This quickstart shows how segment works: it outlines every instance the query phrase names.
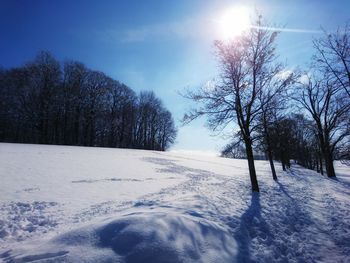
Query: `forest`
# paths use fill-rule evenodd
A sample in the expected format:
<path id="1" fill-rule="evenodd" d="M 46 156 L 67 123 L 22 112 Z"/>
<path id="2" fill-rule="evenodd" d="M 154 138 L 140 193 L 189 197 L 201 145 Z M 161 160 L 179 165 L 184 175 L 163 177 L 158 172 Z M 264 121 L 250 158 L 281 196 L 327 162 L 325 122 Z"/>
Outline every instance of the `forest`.
<path id="1" fill-rule="evenodd" d="M 5 142 L 50 144 L 111 147 L 157 150 L 165 151 L 174 143 L 177 131 L 171 114 L 164 106 L 161 100 L 151 91 L 144 91 L 137 94 L 129 87 L 109 77 L 101 72 L 89 69 L 84 64 L 74 61 L 65 61 L 62 66 L 49 52 L 43 51 L 37 55 L 35 59 L 21 67 L 6 69 L 0 69 L 0 141 Z"/>

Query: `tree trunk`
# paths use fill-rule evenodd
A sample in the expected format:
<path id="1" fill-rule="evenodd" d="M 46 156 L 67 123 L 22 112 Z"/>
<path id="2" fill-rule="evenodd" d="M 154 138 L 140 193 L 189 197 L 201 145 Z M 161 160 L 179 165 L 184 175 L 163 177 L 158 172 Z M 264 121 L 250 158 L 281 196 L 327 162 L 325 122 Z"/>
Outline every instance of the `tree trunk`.
<path id="1" fill-rule="evenodd" d="M 254 192 L 259 192 L 259 188 L 257 179 L 256 175 L 256 171 L 255 169 L 253 152 L 251 142 L 249 141 L 245 141 L 246 151 L 247 158 L 248 162 L 250 178 L 251 182 L 252 190 Z"/>
<path id="2" fill-rule="evenodd" d="M 271 147 L 268 145 L 267 149 L 269 162 L 270 164 L 273 180 L 277 181 L 277 177 L 274 165 L 272 151 L 271 152 Z"/>
<path id="3" fill-rule="evenodd" d="M 324 175 L 323 167 L 323 163 L 322 156 L 319 157 L 320 171 L 321 175 Z"/>
<path id="4" fill-rule="evenodd" d="M 283 171 L 286 171 L 286 165 L 284 159 L 281 160 L 282 164 L 282 167 Z"/>
<path id="5" fill-rule="evenodd" d="M 326 149 L 325 154 L 325 160 L 326 170 L 327 176 L 332 178 L 336 177 L 336 176 L 333 163 L 333 159 L 331 154 L 329 150 Z"/>
<path id="6" fill-rule="evenodd" d="M 332 153 L 330 149 L 329 137 L 329 133 L 327 133 L 325 132 L 323 139 L 323 148 L 321 143 L 321 150 L 323 149 L 323 153 L 325 162 L 327 176 L 332 178 L 335 177 L 336 177 L 333 162 L 333 158 Z"/>
<path id="7" fill-rule="evenodd" d="M 266 116 L 265 114 L 263 120 L 265 136 L 267 147 L 267 152 L 270 165 L 272 174 L 273 180 L 277 181 L 277 177 L 275 169 L 273 160 L 273 156 L 272 152 L 271 145 L 270 137 L 267 125 Z"/>
<path id="8" fill-rule="evenodd" d="M 288 170 L 289 168 L 290 170 L 291 165 L 289 157 L 286 162 Z"/>

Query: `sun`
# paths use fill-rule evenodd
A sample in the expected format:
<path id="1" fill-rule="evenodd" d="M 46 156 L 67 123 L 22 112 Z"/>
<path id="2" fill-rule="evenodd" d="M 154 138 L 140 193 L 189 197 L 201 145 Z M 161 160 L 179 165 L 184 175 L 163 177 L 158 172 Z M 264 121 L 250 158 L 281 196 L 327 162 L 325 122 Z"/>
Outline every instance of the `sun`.
<path id="1" fill-rule="evenodd" d="M 234 7 L 224 12 L 219 20 L 219 23 L 220 37 L 226 40 L 232 39 L 240 35 L 244 31 L 248 29 L 250 25 L 250 21 L 248 8 L 247 8 L 243 6 L 238 6 L 240 7 Z"/>

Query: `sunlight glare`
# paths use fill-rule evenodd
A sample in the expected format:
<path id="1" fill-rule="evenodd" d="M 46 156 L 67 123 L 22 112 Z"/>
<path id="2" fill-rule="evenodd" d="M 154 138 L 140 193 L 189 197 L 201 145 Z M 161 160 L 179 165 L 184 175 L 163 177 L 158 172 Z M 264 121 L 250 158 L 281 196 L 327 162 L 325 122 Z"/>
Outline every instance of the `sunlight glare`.
<path id="1" fill-rule="evenodd" d="M 249 16 L 249 12 L 247 8 L 243 6 L 239 6 L 241 7 L 234 7 L 226 11 L 222 16 L 219 22 L 220 31 L 220 35 L 222 39 L 228 40 L 234 38 L 239 35 L 244 31 L 249 28 L 250 22 Z"/>

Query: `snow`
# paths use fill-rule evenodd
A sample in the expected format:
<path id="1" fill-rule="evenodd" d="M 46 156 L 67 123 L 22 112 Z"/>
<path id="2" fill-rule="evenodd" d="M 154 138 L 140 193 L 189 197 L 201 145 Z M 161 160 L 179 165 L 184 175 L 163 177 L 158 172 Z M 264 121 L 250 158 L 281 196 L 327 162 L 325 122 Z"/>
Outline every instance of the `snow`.
<path id="1" fill-rule="evenodd" d="M 290 171 L 284 173 L 278 163 L 276 168 L 279 178 L 278 182 L 273 182 L 267 161 L 257 161 L 256 166 L 261 193 L 251 194 L 246 160 L 233 160 L 207 155 L 179 152 L 159 152 L 136 150 L 61 146 L 10 144 L 1 143 L 0 150 L 0 261 L 11 262 L 229 262 L 350 262 L 350 168 L 337 162 L 336 169 L 338 176 L 336 180 L 329 179 L 309 170 L 294 165 Z"/>
<path id="2" fill-rule="evenodd" d="M 232 236 L 215 224 L 202 220 L 194 219 L 175 212 L 171 213 L 163 211 L 142 211 L 130 212 L 115 219 L 104 221 L 80 228 L 58 236 L 46 243 L 43 248 L 38 249 L 35 255 L 32 254 L 17 256 L 17 260 L 23 260 L 31 258 L 49 259 L 63 257 L 65 261 L 72 262 L 80 261 L 89 262 L 230 262 L 236 251 L 236 243 Z M 7 256 L 7 260 L 13 260 L 12 256 Z M 36 250 L 36 246 L 30 251 Z"/>

